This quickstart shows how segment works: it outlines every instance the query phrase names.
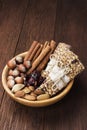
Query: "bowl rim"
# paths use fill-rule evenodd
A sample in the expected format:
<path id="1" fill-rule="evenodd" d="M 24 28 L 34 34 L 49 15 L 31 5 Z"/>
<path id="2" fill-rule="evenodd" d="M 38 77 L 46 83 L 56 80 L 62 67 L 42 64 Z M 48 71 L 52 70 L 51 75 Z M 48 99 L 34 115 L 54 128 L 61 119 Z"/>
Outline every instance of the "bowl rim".
<path id="1" fill-rule="evenodd" d="M 30 106 L 33 107 L 42 107 L 50 105 L 55 103 L 62 99 L 66 94 L 67 96 L 67 94 L 70 90 L 72 87 L 74 80 L 70 81 L 70 83 L 62 90 L 64 91 L 62 91 L 58 94 L 55 96 L 45 100 L 35 101 L 30 101 L 26 99 L 15 97 L 14 95 L 8 87 L 7 84 L 7 79 L 6 81 L 7 74 L 9 69 L 7 65 L 6 65 L 3 70 L 2 75 L 2 84 L 4 89 L 11 98 L 20 103 L 24 105 Z M 17 56 L 24 56 L 28 53 L 27 52 L 23 52 L 23 53 L 17 55 L 13 58 L 11 59 L 13 59 Z"/>

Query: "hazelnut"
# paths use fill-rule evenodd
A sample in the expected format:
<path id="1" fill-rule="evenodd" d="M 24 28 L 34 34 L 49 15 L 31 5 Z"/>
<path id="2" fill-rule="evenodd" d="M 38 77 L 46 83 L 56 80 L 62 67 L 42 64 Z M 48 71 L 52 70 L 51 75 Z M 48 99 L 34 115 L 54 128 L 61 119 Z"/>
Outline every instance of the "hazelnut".
<path id="1" fill-rule="evenodd" d="M 9 88 L 12 88 L 14 86 L 15 82 L 13 79 L 9 79 L 11 80 L 8 80 L 7 84 Z"/>
<path id="2" fill-rule="evenodd" d="M 22 73 L 20 73 L 20 76 L 24 79 L 26 76 L 26 74 Z"/>
<path id="3" fill-rule="evenodd" d="M 10 60 L 10 62 L 9 60 L 7 64 L 10 69 L 14 69 L 16 66 L 16 61 L 14 60 Z"/>
<path id="4" fill-rule="evenodd" d="M 7 80 L 13 79 L 14 81 L 14 77 L 13 76 L 9 76 L 8 75 Z M 12 70 L 12 72 L 13 72 L 13 71 Z"/>
<path id="5" fill-rule="evenodd" d="M 29 69 L 31 67 L 31 63 L 28 59 L 28 61 L 24 61 L 24 63 L 23 63 L 26 68 Z"/>
<path id="6" fill-rule="evenodd" d="M 23 64 L 19 64 L 21 65 L 18 65 L 18 70 L 21 72 L 26 72 L 26 69 L 24 65 Z"/>
<path id="7" fill-rule="evenodd" d="M 17 64 L 19 64 L 23 63 L 23 57 L 21 56 L 17 56 L 15 59 Z"/>
<path id="8" fill-rule="evenodd" d="M 16 77 L 15 80 L 16 83 L 21 84 L 24 82 L 23 78 L 21 77 Z"/>
<path id="9" fill-rule="evenodd" d="M 9 73 L 8 73 L 11 77 L 13 74 L 13 70 L 9 70 Z"/>
<path id="10" fill-rule="evenodd" d="M 16 69 L 14 69 L 12 75 L 16 77 L 17 76 L 19 75 L 19 71 Z"/>

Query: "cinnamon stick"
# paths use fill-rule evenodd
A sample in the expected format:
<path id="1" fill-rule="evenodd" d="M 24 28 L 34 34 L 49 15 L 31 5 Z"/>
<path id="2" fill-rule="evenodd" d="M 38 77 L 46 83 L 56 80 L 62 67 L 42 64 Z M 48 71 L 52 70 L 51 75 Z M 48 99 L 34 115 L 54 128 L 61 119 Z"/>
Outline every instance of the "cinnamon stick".
<path id="1" fill-rule="evenodd" d="M 51 48 L 50 47 L 48 44 L 47 46 L 40 54 L 37 58 L 32 64 L 32 65 L 31 69 L 27 72 L 27 74 L 31 73 L 40 63 L 43 59 L 49 52 Z"/>
<path id="2" fill-rule="evenodd" d="M 44 44 L 43 49 L 45 49 L 48 44 L 49 46 L 49 42 L 47 40 Z"/>
<path id="3" fill-rule="evenodd" d="M 51 52 L 52 54 L 56 47 L 56 42 L 52 40 L 51 41 L 50 45 L 51 49 L 50 51 L 46 56 L 45 58 L 44 56 L 44 58 L 37 68 L 38 71 L 42 71 L 46 66 L 49 60 Z"/>
<path id="4" fill-rule="evenodd" d="M 33 59 L 33 61 L 35 61 L 37 57 L 38 57 L 41 52 L 43 48 L 43 45 L 41 44 L 39 49 L 37 51 Z"/>
<path id="5" fill-rule="evenodd" d="M 33 41 L 33 42 L 29 50 L 28 51 L 28 52 L 25 57 L 24 60 L 24 61 L 28 60 L 30 56 L 38 42 L 37 41 Z"/>
<path id="6" fill-rule="evenodd" d="M 28 59 L 28 60 L 32 61 L 33 59 L 40 47 L 40 43 L 37 43 L 37 44 L 34 49 L 31 53 Z"/>

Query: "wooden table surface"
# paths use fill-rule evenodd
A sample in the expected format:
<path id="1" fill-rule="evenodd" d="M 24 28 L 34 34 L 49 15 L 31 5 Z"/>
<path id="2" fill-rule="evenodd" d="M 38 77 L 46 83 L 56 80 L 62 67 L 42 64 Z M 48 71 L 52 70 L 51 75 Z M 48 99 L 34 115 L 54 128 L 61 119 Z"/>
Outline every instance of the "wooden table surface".
<path id="1" fill-rule="evenodd" d="M 14 55 L 27 51 L 33 40 L 37 40 L 41 42 L 48 40 L 54 39 L 57 43 L 60 42 L 64 42 L 70 44 L 75 52 L 78 54 L 85 67 L 87 66 L 87 0 L 0 0 L 0 80 L 1 82 L 1 78 L 2 70 L 9 59 L 11 59 Z M 2 86 L 2 83 L 0 82 L 0 130 L 87 130 L 87 73 L 86 68 L 84 72 L 76 78 L 73 87 L 68 95 L 64 99 L 57 103 L 53 105 L 47 107 L 41 108 L 37 108 L 27 107 L 20 104 L 14 101 L 7 95 Z"/>

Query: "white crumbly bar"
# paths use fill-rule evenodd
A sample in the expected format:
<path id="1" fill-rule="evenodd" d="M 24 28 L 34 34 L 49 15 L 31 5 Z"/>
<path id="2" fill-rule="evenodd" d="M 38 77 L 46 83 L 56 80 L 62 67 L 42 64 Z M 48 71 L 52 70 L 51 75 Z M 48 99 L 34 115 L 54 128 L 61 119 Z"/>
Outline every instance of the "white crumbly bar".
<path id="1" fill-rule="evenodd" d="M 42 89 L 46 92 L 45 93 L 51 94 L 49 95 L 51 96 L 55 95 L 58 91 L 62 90 L 70 81 L 76 77 L 76 75 L 78 75 L 84 68 L 83 64 L 80 61 L 77 55 L 70 50 L 71 46 L 67 44 L 63 43 L 59 43 L 54 52 L 50 57 L 50 60 L 46 68 L 43 72 L 42 75 L 46 74 L 45 75 L 46 79 L 44 82 L 38 89 Z"/>

